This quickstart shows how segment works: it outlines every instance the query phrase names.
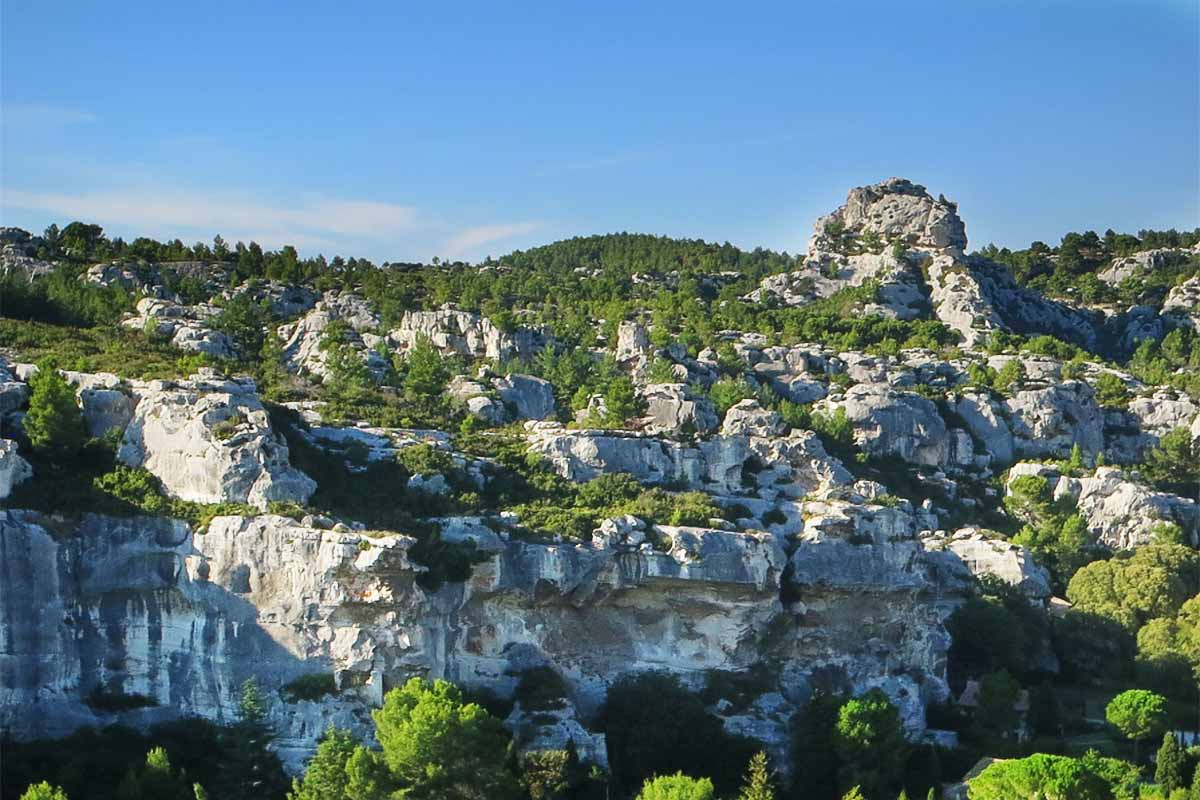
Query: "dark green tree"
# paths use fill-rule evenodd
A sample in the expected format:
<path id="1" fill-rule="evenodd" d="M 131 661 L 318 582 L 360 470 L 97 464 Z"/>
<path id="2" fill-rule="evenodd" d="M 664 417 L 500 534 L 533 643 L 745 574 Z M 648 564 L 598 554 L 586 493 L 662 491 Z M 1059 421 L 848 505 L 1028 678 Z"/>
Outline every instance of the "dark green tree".
<path id="1" fill-rule="evenodd" d="M 837 724 L 839 710 L 845 701 L 843 697 L 818 691 L 814 694 L 805 708 L 798 713 L 793 725 L 792 757 L 793 763 L 793 794 L 820 798 L 833 797 L 838 789 L 838 776 L 839 758 L 834 747 L 834 730 Z"/>
<path id="2" fill-rule="evenodd" d="M 765 751 L 759 751 L 752 758 L 748 765 L 742 789 L 738 796 L 737 800 L 775 800 L 775 792 Z"/>
<path id="3" fill-rule="evenodd" d="M 605 409 L 606 409 L 604 423 L 612 427 L 622 427 L 628 419 L 636 415 L 638 411 L 637 397 L 632 382 L 626 376 L 617 376 L 609 384 L 604 393 Z"/>
<path id="4" fill-rule="evenodd" d="M 223 768 L 216 786 L 211 787 L 213 796 L 225 800 L 261 800 L 265 797 L 280 797 L 288 790 L 288 781 L 278 757 L 269 747 L 275 737 L 267 719 L 267 701 L 254 678 L 249 678 L 242 685 L 235 722 L 225 729 L 222 739 Z"/>
<path id="5" fill-rule="evenodd" d="M 754 742 L 726 733 L 720 720 L 709 712 L 700 696 L 689 691 L 673 676 L 656 672 L 625 675 L 610 687 L 598 721 L 606 735 L 614 780 L 620 792 L 633 793 L 647 778 L 679 772 L 710 777 L 721 795 L 737 792 L 745 765 L 758 748 Z"/>
<path id="6" fill-rule="evenodd" d="M 449 682 L 438 680 L 431 684 L 414 677 L 403 686 L 388 693 L 381 708 L 372 713 L 376 726 L 376 736 L 382 747 L 382 757 L 392 777 L 412 800 L 501 800 L 518 797 L 522 791 L 515 777 L 506 766 L 509 738 L 499 721 L 477 704 L 465 702 L 459 689 Z"/>
<path id="7" fill-rule="evenodd" d="M 681 773 L 648 779 L 637 796 L 637 800 L 715 800 L 713 783 L 707 778 L 693 778 Z"/>
<path id="8" fill-rule="evenodd" d="M 20 797 L 20 800 L 68 800 L 66 793 L 60 787 L 54 786 L 44 780 L 36 784 L 30 785 Z"/>
<path id="9" fill-rule="evenodd" d="M 1188 756 L 1175 734 L 1168 732 L 1163 736 L 1163 742 L 1158 751 L 1155 779 L 1165 794 L 1169 794 L 1177 789 L 1187 788 L 1187 774 L 1189 763 Z"/>
<path id="10" fill-rule="evenodd" d="M 898 711 L 881 689 L 873 689 L 863 695 L 849 700 L 840 708 L 834 732 L 834 747 L 841 761 L 840 780 L 844 787 L 859 786 L 867 796 L 875 798 L 898 785 L 908 752 L 908 747 Z"/>
<path id="11" fill-rule="evenodd" d="M 58 371 L 54 359 L 47 356 L 38 362 L 38 370 L 29 380 L 30 392 L 29 409 L 23 420 L 24 431 L 34 447 L 52 454 L 60 458 L 71 456 L 81 449 L 87 438 L 80 409 L 77 405 L 75 391 Z"/>
<path id="12" fill-rule="evenodd" d="M 288 794 L 288 800 L 346 800 L 346 791 L 348 780 L 347 765 L 358 744 L 351 732 L 331 726 L 326 730 L 312 758 L 307 765 L 302 779 L 292 779 L 292 789 Z"/>
<path id="13" fill-rule="evenodd" d="M 141 770 L 129 772 L 119 786 L 117 792 L 117 800 L 194 800 L 195 794 L 192 784 L 184 775 L 173 770 L 166 750 L 161 747 L 155 747 L 147 753 L 144 765 Z"/>
<path id="14" fill-rule="evenodd" d="M 1138 761 L 1138 749 L 1140 742 L 1161 732 L 1166 723 L 1166 702 L 1163 697 L 1147 690 L 1134 689 L 1125 691 L 1115 696 L 1106 707 L 1106 719 L 1126 737 L 1133 741 L 1135 746 L 1134 761 Z"/>

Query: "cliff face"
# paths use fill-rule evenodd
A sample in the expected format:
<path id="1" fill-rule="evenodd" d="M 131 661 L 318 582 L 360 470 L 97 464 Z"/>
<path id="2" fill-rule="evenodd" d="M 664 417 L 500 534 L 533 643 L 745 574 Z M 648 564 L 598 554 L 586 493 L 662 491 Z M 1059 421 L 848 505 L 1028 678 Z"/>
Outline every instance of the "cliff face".
<path id="1" fill-rule="evenodd" d="M 407 556 L 414 540 L 404 535 L 338 531 L 273 515 L 217 517 L 204 534 L 194 534 L 184 525 L 151 518 L 119 519 L 90 514 L 71 524 L 29 512 L 0 511 L 0 643 L 0 724 L 20 737 L 62 735 L 81 725 L 110 723 L 119 715 L 100 709 L 102 697 L 143 695 L 155 704 L 120 713 L 120 719 L 135 725 L 185 713 L 230 720 L 240 683 L 251 675 L 273 689 L 309 672 L 334 672 L 340 691 L 319 701 L 271 704 L 285 762 L 298 768 L 327 724 L 334 721 L 366 731 L 366 709 L 411 675 L 442 677 L 509 696 L 524 670 L 549 665 L 562 675 L 570 693 L 566 723 L 509 718 L 527 741 L 560 745 L 573 738 L 582 755 L 604 763 L 603 741 L 573 720 L 596 711 L 609 684 L 628 670 L 666 669 L 701 687 L 708 671 L 767 666 L 763 709 L 745 712 L 730 724 L 757 731 L 782 751 L 788 716 L 813 688 L 861 690 L 881 685 L 899 701 L 911 729 L 923 727 L 923 702 L 943 691 L 946 634 L 916 541 L 888 542 L 910 530 L 909 522 L 875 524 L 879 544 L 851 544 L 833 534 L 811 536 L 789 557 L 772 534 L 749 535 L 711 529 L 657 527 L 657 547 L 601 539 L 590 545 L 506 541 L 469 519 L 446 520 L 447 534 L 476 539 L 485 557 L 467 582 L 428 592 L 416 583 L 423 569 Z M 854 552 L 872 567 L 866 579 L 854 569 Z M 798 578 L 782 593 L 785 572 Z"/>

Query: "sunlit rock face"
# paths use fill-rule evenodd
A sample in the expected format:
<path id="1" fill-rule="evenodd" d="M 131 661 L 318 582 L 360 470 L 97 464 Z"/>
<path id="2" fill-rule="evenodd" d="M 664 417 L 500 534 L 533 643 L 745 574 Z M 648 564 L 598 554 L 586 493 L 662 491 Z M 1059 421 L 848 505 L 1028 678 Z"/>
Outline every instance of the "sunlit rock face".
<path id="1" fill-rule="evenodd" d="M 185 500 L 206 503 L 245 503 L 264 509 L 273 501 L 304 503 L 316 488 L 314 481 L 289 465 L 287 445 L 275 433 L 251 379 L 225 379 L 206 372 L 185 381 L 152 381 L 132 387 L 138 403 L 124 434 L 117 457 L 129 467 L 144 467 L 159 478 L 169 493 Z"/>
<path id="2" fill-rule="evenodd" d="M 331 721 L 370 735 L 365 710 L 410 676 L 442 677 L 508 695 L 525 669 L 548 665 L 566 681 L 570 713 L 540 733 L 516 715 L 529 742 L 571 739 L 600 761 L 601 741 L 576 720 L 590 720 L 611 683 L 629 670 L 667 669 L 699 688 L 709 670 L 743 670 L 767 662 L 770 719 L 803 703 L 813 688 L 886 689 L 900 704 L 910 729 L 921 728 L 923 702 L 941 695 L 947 642 L 941 620 L 947 612 L 931 584 L 907 511 L 877 507 L 865 515 L 846 504 L 806 504 L 805 532 L 791 556 L 774 534 L 663 526 L 584 543 L 541 544 L 503 538 L 469 518 L 442 521 L 451 539 L 475 538 L 482 554 L 468 581 L 428 591 L 418 582 L 425 569 L 410 558 L 411 537 L 350 530 L 313 517 L 300 521 L 274 515 L 217 517 L 205 532 L 192 534 L 185 525 L 152 518 L 119 519 L 90 515 L 72 523 L 29 512 L 0 511 L 0 642 L 0 694 L 4 726 L 19 736 L 62 735 L 81 725 L 123 721 L 138 725 L 186 713 L 228 721 L 242 681 L 253 674 L 267 689 L 277 689 L 303 673 L 333 673 L 340 693 L 319 700 L 290 703 L 270 691 L 281 754 L 292 769 L 298 767 Z M 116 715 L 88 705 L 95 692 L 146 696 L 154 705 Z M 784 727 L 748 714 L 739 727 L 777 731 L 776 750 L 785 748 Z"/>

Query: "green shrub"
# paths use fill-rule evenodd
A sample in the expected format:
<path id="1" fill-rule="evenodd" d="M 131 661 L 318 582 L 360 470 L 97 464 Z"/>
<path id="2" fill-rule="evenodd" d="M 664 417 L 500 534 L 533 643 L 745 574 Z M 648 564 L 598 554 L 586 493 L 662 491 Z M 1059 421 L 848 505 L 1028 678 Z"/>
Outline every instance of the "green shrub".
<path id="1" fill-rule="evenodd" d="M 1124 409 L 1128 405 L 1130 397 L 1124 381 L 1114 374 L 1106 372 L 1098 376 L 1094 385 L 1097 402 L 1105 408 Z"/>
<path id="2" fill-rule="evenodd" d="M 332 673 L 310 673 L 298 677 L 283 686 L 280 691 L 283 698 L 291 704 L 303 700 L 315 701 L 325 696 L 337 694 L 337 689 L 335 677 Z"/>
<path id="3" fill-rule="evenodd" d="M 158 706 L 157 700 L 152 697 L 136 693 L 130 693 L 98 685 L 86 696 L 85 701 L 88 706 L 99 711 L 115 713 L 149 707 Z"/>
<path id="4" fill-rule="evenodd" d="M 70 457 L 81 449 L 87 438 L 81 412 L 77 405 L 75 391 L 57 369 L 57 363 L 53 358 L 45 357 L 38 362 L 38 372 L 29 378 L 30 395 L 28 411 L 23 420 L 24 433 L 34 447 L 55 453 L 61 457 Z"/>
<path id="5" fill-rule="evenodd" d="M 523 710 L 527 712 L 546 711 L 562 707 L 567 694 L 566 686 L 559 674 L 550 666 L 541 666 L 523 670 L 513 698 L 520 702 Z"/>

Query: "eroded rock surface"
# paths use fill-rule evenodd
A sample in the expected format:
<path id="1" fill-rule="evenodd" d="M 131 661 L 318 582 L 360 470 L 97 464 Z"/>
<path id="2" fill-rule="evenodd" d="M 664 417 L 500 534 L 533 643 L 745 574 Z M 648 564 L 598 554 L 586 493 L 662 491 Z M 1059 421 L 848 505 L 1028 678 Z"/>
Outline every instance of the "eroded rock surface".
<path id="1" fill-rule="evenodd" d="M 204 503 L 246 503 L 265 509 L 271 501 L 304 503 L 316 488 L 314 481 L 288 464 L 288 447 L 274 432 L 251 379 L 222 379 L 209 372 L 185 381 L 153 381 L 132 387 L 138 403 L 123 437 L 117 457 L 128 466 L 145 468 L 160 479 L 169 493 L 185 500 Z"/>

